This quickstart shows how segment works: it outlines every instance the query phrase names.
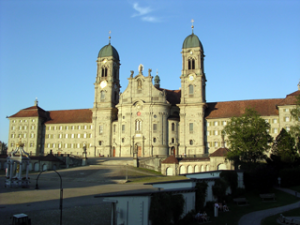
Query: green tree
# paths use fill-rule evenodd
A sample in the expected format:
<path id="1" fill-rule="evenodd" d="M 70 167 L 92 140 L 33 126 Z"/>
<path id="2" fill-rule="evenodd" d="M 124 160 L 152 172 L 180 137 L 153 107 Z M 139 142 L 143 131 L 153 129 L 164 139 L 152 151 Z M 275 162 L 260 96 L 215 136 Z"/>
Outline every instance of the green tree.
<path id="1" fill-rule="evenodd" d="M 7 152 L 7 144 L 1 141 L 0 142 L 0 154 L 3 154 Z"/>
<path id="2" fill-rule="evenodd" d="M 291 130 L 290 131 L 291 135 L 295 138 L 296 145 L 298 152 L 300 149 L 300 95 L 296 96 L 296 107 L 290 111 L 291 116 L 294 121 L 296 121 L 295 124 L 296 125 L 291 126 Z"/>
<path id="3" fill-rule="evenodd" d="M 238 117 L 232 117 L 229 123 L 224 127 L 223 134 L 227 135 L 230 148 L 230 150 L 227 155 L 227 159 L 237 161 L 241 160 L 244 161 L 257 162 L 257 160 L 266 158 L 265 153 L 269 151 L 270 147 L 270 143 L 272 143 L 273 139 L 269 134 L 270 124 L 260 117 L 260 115 L 254 109 L 250 108 L 246 108 L 245 112 L 242 116 Z"/>
<path id="4" fill-rule="evenodd" d="M 299 156 L 295 145 L 295 139 L 283 128 L 279 134 L 276 138 L 272 147 L 272 154 L 278 156 L 282 162 L 289 163 L 294 163 L 298 160 Z"/>

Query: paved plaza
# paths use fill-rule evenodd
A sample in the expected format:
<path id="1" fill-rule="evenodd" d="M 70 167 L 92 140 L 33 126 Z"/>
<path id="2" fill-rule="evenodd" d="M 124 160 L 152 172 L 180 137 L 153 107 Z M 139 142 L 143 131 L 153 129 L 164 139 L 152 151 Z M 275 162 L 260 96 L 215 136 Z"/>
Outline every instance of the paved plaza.
<path id="1" fill-rule="evenodd" d="M 152 175 L 146 172 L 136 170 L 135 168 L 127 167 L 127 173 L 125 166 L 115 166 L 94 165 L 90 166 L 59 170 L 58 171 L 62 178 L 63 190 L 63 218 L 62 220 L 64 225 L 72 224 L 82 225 L 80 224 L 110 225 L 110 204 L 102 202 L 102 200 L 93 196 L 109 192 L 130 191 L 153 190 L 152 186 L 140 184 L 135 184 L 125 183 L 126 173 L 129 177 L 140 177 Z M 22 213 L 28 214 L 32 221 L 32 225 L 55 225 L 60 223 L 60 212 L 59 208 L 60 190 L 60 177 L 53 171 L 42 172 L 38 180 L 38 185 L 39 189 L 35 189 L 36 185 L 36 179 L 39 173 L 30 173 L 31 184 L 29 188 L 4 188 L 5 175 L 0 175 L 1 186 L 0 184 L 0 224 L 10 224 L 10 218 L 13 214 Z"/>

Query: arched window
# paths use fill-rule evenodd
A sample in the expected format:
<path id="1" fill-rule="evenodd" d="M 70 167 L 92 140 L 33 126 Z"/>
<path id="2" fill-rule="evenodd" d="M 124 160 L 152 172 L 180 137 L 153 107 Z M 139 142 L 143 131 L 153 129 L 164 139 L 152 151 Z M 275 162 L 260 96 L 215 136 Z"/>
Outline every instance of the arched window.
<path id="1" fill-rule="evenodd" d="M 194 92 L 193 87 L 194 86 L 190 84 L 189 87 L 189 93 L 191 96 Z"/>
<path id="2" fill-rule="evenodd" d="M 137 120 L 136 121 L 135 126 L 136 132 L 140 132 L 142 127 L 141 128 L 142 122 L 143 121 Z"/>
<path id="3" fill-rule="evenodd" d="M 173 122 L 171 126 L 172 131 L 175 131 L 175 124 Z"/>
<path id="4" fill-rule="evenodd" d="M 195 60 L 193 59 L 189 59 L 188 62 L 188 69 L 191 70 L 191 69 L 195 69 Z"/>
<path id="5" fill-rule="evenodd" d="M 103 77 L 107 77 L 107 68 L 106 67 L 102 67 L 102 72 L 101 76 Z"/>
<path id="6" fill-rule="evenodd" d="M 140 90 L 142 89 L 142 82 L 139 78 L 137 81 L 137 89 Z"/>
<path id="7" fill-rule="evenodd" d="M 100 94 L 100 100 L 103 101 L 105 100 L 105 91 L 101 91 Z"/>

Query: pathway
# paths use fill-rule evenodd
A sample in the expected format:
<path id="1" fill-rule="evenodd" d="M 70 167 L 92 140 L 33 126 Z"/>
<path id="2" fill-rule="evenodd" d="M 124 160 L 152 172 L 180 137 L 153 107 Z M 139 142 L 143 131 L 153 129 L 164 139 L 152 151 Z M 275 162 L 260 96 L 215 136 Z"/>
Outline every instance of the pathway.
<path id="1" fill-rule="evenodd" d="M 260 225 L 262 220 L 263 219 L 270 216 L 287 211 L 300 207 L 300 201 L 297 202 L 292 204 L 279 207 L 275 208 L 268 209 L 254 212 L 244 215 L 239 221 L 239 225 Z M 300 198 L 300 193 L 298 192 L 296 192 L 290 189 L 284 188 L 275 188 L 277 189 L 288 193 L 294 195 L 297 193 L 297 197 Z"/>

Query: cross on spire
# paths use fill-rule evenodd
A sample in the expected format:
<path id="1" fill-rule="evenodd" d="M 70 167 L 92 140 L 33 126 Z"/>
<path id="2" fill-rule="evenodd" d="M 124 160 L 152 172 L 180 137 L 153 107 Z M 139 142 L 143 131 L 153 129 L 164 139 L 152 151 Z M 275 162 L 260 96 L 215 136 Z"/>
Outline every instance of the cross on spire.
<path id="1" fill-rule="evenodd" d="M 111 44 L 111 34 L 110 36 L 111 32 L 110 30 L 109 33 L 109 44 Z"/>
<path id="2" fill-rule="evenodd" d="M 194 20 L 194 19 L 191 20 L 192 26 L 191 25 L 192 31 L 193 34 L 194 24 L 193 26 Z"/>

